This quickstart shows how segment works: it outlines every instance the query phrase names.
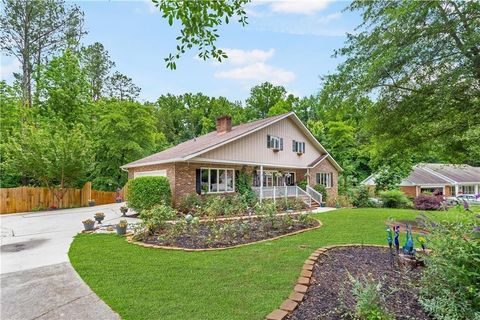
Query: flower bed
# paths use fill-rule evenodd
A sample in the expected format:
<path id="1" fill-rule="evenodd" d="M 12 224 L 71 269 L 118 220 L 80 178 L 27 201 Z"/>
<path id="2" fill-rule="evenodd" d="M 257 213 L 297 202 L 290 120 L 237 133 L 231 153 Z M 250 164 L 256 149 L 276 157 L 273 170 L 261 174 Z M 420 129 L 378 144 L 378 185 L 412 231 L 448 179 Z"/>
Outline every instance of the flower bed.
<path id="1" fill-rule="evenodd" d="M 223 248 L 245 244 L 273 238 L 309 229 L 320 225 L 319 221 L 312 218 L 307 214 L 294 214 L 280 216 L 272 215 L 268 215 L 252 218 L 247 218 L 228 220 L 215 220 L 201 221 L 197 219 L 185 219 L 179 220 L 174 223 L 165 223 L 160 225 L 147 227 L 137 231 L 134 236 L 134 240 L 153 245 L 192 249 Z"/>

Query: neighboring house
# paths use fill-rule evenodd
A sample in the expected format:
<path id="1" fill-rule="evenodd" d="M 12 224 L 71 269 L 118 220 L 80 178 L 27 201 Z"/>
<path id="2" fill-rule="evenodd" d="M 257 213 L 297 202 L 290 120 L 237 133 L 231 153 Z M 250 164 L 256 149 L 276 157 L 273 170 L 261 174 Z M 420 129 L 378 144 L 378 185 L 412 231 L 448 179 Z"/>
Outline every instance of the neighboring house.
<path id="1" fill-rule="evenodd" d="M 426 192 L 447 196 L 457 196 L 461 194 L 478 194 L 480 191 L 480 167 L 474 167 L 467 165 L 437 164 L 419 164 L 414 166 L 412 171 L 409 176 L 400 182 L 400 189 L 408 196 L 414 197 Z M 365 185 L 375 187 L 375 175 L 372 175 L 362 182 Z"/>
<path id="2" fill-rule="evenodd" d="M 216 119 L 217 130 L 182 143 L 176 146 L 122 166 L 128 173 L 129 179 L 142 176 L 164 176 L 169 179 L 175 204 L 188 194 L 194 193 L 203 194 L 223 194 L 236 192 L 236 177 L 241 169 L 252 176 L 252 186 L 261 199 L 274 197 L 297 196 L 312 202 L 319 202 L 318 193 L 311 189 L 319 182 L 327 188 L 328 202 L 332 204 L 338 192 L 338 175 L 342 170 L 338 164 L 315 138 L 295 114 L 292 112 L 231 127 L 231 117 L 225 116 Z M 305 179 L 308 183 L 307 193 L 296 187 L 297 183 Z"/>

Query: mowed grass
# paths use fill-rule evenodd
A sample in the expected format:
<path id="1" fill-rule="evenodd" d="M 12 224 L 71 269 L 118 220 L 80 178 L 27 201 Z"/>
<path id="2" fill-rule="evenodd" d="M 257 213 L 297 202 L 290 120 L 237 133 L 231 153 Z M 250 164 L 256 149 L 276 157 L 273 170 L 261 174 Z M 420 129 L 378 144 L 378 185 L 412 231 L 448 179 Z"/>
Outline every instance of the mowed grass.
<path id="1" fill-rule="evenodd" d="M 188 252 L 145 248 L 127 243 L 124 238 L 113 235 L 94 235 L 80 234 L 74 240 L 69 252 L 71 262 L 84 281 L 114 310 L 124 319 L 226 319 L 231 320 L 262 319 L 282 302 L 290 293 L 305 260 L 317 248 L 328 245 L 353 243 L 376 244 L 386 244 L 385 221 L 390 217 L 400 220 L 414 220 L 419 211 L 394 209 L 344 209 L 315 215 L 324 224 L 320 229 L 281 239 L 228 250 L 208 252 Z M 440 219 L 454 215 L 455 212 L 437 212 L 428 214 Z"/>

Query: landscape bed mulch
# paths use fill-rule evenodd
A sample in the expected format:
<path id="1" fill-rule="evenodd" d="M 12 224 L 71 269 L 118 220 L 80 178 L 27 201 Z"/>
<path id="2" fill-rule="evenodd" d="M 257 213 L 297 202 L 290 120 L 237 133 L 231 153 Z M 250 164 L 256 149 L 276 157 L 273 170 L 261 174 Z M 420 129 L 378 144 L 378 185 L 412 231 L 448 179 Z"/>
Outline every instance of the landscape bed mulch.
<path id="1" fill-rule="evenodd" d="M 311 284 L 304 299 L 287 319 L 292 320 L 301 320 L 324 319 L 328 320 L 345 319 L 351 319 L 355 309 L 355 298 L 352 294 L 353 285 L 348 274 L 359 280 L 364 281 L 365 277 L 377 283 L 381 281 L 382 285 L 381 291 L 386 297 L 385 306 L 389 313 L 394 315 L 396 320 L 417 319 L 422 320 L 431 319 L 423 310 L 418 301 L 419 281 L 423 267 L 418 267 L 412 270 L 408 270 L 401 267 L 396 263 L 395 259 L 391 260 L 391 255 L 388 248 L 364 246 L 366 247 L 341 247 L 330 249 L 324 254 L 320 255 L 318 262 L 314 266 Z"/>
<path id="2" fill-rule="evenodd" d="M 166 237 L 161 233 L 149 236 L 141 240 L 144 243 L 162 246 L 178 247 L 182 248 L 191 249 L 224 248 L 245 244 L 256 242 L 294 233 L 316 227 L 320 225 L 319 220 L 312 219 L 306 222 L 301 222 L 295 219 L 293 224 L 287 227 L 283 226 L 280 217 L 277 217 L 274 226 L 266 228 L 265 224 L 261 222 L 261 219 L 255 218 L 232 221 L 225 220 L 216 222 L 216 227 L 221 227 L 228 224 L 232 227 L 228 237 L 218 237 L 213 241 L 207 239 L 211 238 L 212 230 L 215 230 L 215 224 L 211 222 L 201 222 L 196 229 L 188 229 L 181 233 L 174 236 Z M 242 232 L 242 223 L 249 223 L 248 232 Z"/>

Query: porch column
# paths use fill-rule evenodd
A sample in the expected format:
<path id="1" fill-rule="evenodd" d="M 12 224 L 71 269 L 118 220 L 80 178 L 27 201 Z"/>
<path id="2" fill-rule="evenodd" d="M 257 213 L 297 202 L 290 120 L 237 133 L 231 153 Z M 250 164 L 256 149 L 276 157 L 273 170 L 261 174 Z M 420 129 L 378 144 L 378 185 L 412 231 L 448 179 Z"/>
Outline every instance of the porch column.
<path id="1" fill-rule="evenodd" d="M 479 194 L 479 185 L 475 185 L 475 195 Z"/>
<path id="2" fill-rule="evenodd" d="M 260 202 L 262 202 L 263 196 L 263 178 L 264 180 L 263 173 L 263 165 L 261 165 L 260 168 Z"/>
<path id="3" fill-rule="evenodd" d="M 454 196 L 457 196 L 458 194 L 459 188 L 458 184 L 455 184 L 455 192 Z"/>

